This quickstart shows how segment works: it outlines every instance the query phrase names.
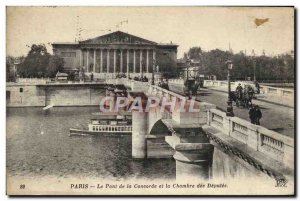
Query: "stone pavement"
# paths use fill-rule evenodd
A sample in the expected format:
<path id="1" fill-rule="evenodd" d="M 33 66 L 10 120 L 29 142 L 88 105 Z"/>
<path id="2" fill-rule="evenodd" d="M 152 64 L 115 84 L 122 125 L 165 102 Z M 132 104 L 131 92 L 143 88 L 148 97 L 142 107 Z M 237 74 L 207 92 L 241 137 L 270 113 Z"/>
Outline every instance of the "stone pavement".
<path id="1" fill-rule="evenodd" d="M 260 122 L 262 126 L 287 136 L 294 138 L 294 108 L 287 107 L 261 101 L 257 100 L 253 100 L 253 104 L 256 104 L 260 106 L 263 116 Z M 218 107 L 217 108 L 223 111 L 226 111 L 227 103 L 226 104 L 227 98 L 227 93 L 206 89 L 201 89 L 196 98 L 198 101 L 202 101 L 214 104 Z M 233 109 L 235 116 L 250 121 L 248 113 L 248 109 L 244 108 L 237 108 L 233 102 Z M 170 90 L 178 93 L 183 94 L 183 90 L 182 86 L 175 84 L 169 84 Z"/>

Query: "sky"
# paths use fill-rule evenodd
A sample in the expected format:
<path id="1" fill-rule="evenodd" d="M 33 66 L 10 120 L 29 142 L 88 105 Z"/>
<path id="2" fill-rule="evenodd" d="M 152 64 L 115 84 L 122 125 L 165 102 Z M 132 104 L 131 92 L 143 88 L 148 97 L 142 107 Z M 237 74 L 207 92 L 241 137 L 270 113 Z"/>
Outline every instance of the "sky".
<path id="1" fill-rule="evenodd" d="M 193 7 L 7 7 L 6 14 L 6 23 L 7 55 L 16 56 L 26 55 L 29 50 L 29 46 L 33 44 L 46 44 L 48 52 L 52 53 L 51 43 L 56 42 L 75 42 L 77 26 L 82 29 L 82 39 L 88 39 L 109 33 L 118 30 L 147 39 L 152 41 L 166 43 L 172 42 L 179 45 L 177 58 L 181 58 L 186 51 L 191 47 L 197 46 L 206 51 L 218 48 L 224 50 L 229 50 L 229 45 L 234 53 L 245 51 L 250 55 L 253 49 L 256 55 L 260 55 L 263 51 L 268 55 L 274 55 L 289 52 L 294 49 L 294 8 L 274 7 L 200 7 L 195 6 Z M 269 19 L 259 26 L 255 25 L 255 19 Z M 125 20 L 129 21 L 116 28 L 117 24 Z"/>

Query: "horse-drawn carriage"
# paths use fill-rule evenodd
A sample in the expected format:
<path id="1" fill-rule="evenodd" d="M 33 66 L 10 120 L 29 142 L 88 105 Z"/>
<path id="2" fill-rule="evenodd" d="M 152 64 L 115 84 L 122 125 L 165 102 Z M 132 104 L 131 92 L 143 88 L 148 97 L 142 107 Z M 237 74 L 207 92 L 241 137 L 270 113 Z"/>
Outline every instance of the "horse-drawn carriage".
<path id="1" fill-rule="evenodd" d="M 255 92 L 253 88 L 249 85 L 245 85 L 245 89 L 239 88 L 238 87 L 236 91 L 231 91 L 231 95 L 230 93 L 231 98 L 236 104 L 237 107 L 250 108 L 248 107 L 252 106 L 252 100 L 255 96 Z"/>

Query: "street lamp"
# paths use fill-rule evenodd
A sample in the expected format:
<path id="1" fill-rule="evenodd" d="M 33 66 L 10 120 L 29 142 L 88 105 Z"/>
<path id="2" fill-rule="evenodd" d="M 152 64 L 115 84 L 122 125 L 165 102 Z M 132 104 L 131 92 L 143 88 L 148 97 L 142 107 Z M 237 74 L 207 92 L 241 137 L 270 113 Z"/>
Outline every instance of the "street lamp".
<path id="1" fill-rule="evenodd" d="M 256 82 L 256 66 L 255 53 L 253 49 L 252 51 L 252 55 L 253 67 L 254 73 L 253 77 L 253 81 Z"/>
<path id="2" fill-rule="evenodd" d="M 230 72 L 232 70 L 233 66 L 233 64 L 231 60 L 227 60 L 226 62 L 228 73 L 227 77 L 228 79 L 228 94 L 227 107 L 226 116 L 234 117 L 232 116 L 234 116 L 232 104 L 231 93 L 231 87 Z"/>
<path id="3" fill-rule="evenodd" d="M 188 75 L 189 69 L 189 68 L 191 65 L 191 60 L 188 58 L 187 57 L 186 64 L 187 78 L 188 81 L 189 73 Z"/>
<path id="4" fill-rule="evenodd" d="M 141 66 L 141 79 L 143 79 L 143 64 L 144 64 L 143 60 L 140 62 Z"/>
<path id="5" fill-rule="evenodd" d="M 154 79 L 154 75 L 156 63 L 156 61 L 157 60 L 153 59 L 152 73 L 152 78 L 151 85 L 155 85 Z"/>

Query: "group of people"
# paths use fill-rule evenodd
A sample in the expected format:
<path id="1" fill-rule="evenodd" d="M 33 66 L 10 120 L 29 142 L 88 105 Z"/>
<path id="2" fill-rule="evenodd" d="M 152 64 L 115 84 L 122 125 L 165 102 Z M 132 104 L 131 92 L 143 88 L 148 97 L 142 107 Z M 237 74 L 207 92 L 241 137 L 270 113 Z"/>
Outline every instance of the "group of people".
<path id="1" fill-rule="evenodd" d="M 254 96 L 255 92 L 253 88 L 249 85 L 245 86 L 244 90 L 240 83 L 239 84 L 236 89 L 235 96 L 235 100 L 237 104 L 237 106 L 241 105 L 247 108 L 249 108 L 249 106 L 252 106 L 252 100 Z"/>
<path id="2" fill-rule="evenodd" d="M 159 82 L 158 85 L 160 87 L 164 89 L 169 90 L 169 86 L 167 80 L 166 82 L 163 80 Z"/>
<path id="3" fill-rule="evenodd" d="M 258 105 L 253 105 L 252 102 L 252 98 L 254 94 L 255 93 L 253 88 L 250 86 L 248 86 L 243 89 L 243 88 L 240 83 L 239 84 L 236 89 L 237 99 L 242 100 L 247 108 L 249 108 L 249 117 L 252 124 L 260 125 L 260 120 L 262 117 L 262 113 Z M 258 82 L 256 82 L 255 85 L 257 89 L 257 93 L 261 92 L 259 90 L 259 87 L 260 89 Z M 250 105 L 248 104 L 251 103 Z"/>
<path id="4" fill-rule="evenodd" d="M 126 78 L 127 77 L 125 73 L 118 73 L 116 76 L 116 78 Z"/>

